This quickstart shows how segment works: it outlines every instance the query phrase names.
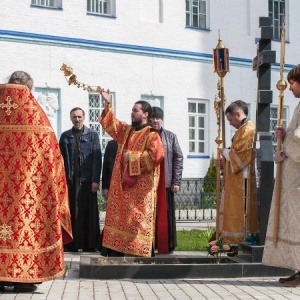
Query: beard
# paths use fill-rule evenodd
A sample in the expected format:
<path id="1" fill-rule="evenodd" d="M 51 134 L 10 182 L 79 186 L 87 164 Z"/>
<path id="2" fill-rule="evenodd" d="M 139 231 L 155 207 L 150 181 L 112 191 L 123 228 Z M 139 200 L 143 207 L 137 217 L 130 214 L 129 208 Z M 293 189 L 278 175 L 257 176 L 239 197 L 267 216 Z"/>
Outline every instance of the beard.
<path id="1" fill-rule="evenodd" d="M 142 124 L 142 120 L 141 119 L 139 120 L 132 121 L 131 125 L 134 127 L 140 126 Z"/>

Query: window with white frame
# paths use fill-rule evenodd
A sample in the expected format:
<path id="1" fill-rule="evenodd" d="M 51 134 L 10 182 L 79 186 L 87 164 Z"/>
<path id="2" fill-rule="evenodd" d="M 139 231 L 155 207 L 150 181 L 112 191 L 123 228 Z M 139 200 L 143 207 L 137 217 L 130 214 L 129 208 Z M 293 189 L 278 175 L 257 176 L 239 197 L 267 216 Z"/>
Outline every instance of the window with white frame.
<path id="1" fill-rule="evenodd" d="M 62 0 L 32 0 L 31 3 L 33 5 L 46 7 L 57 8 L 62 8 Z"/>
<path id="2" fill-rule="evenodd" d="M 186 26 L 191 27 L 205 29 L 209 28 L 208 27 L 208 1 L 210 0 L 186 0 Z"/>
<path id="3" fill-rule="evenodd" d="M 115 5 L 116 7 L 115 0 L 87 0 L 87 12 L 88 12 L 105 15 L 114 16 L 115 16 L 115 12 L 116 10 Z"/>
<path id="4" fill-rule="evenodd" d="M 283 21 L 285 17 L 286 11 L 286 0 L 269 0 L 269 16 L 272 20 L 273 28 L 273 39 L 278 40 L 279 40 L 281 36 L 281 32 Z"/>
<path id="5" fill-rule="evenodd" d="M 208 155 L 208 100 L 200 100 L 188 99 L 188 112 L 189 128 L 188 126 L 189 134 L 189 154 L 193 155 Z"/>
<path id="6" fill-rule="evenodd" d="M 100 141 L 101 149 L 103 151 L 104 151 L 108 142 L 108 141 L 112 139 L 103 129 L 98 119 L 101 114 L 103 109 L 104 109 L 105 104 L 104 100 L 101 99 L 99 93 L 89 93 L 89 106 L 88 117 L 89 127 L 93 129 L 98 132 Z M 111 100 L 112 106 L 115 112 L 115 94 L 111 92 Z"/>
<path id="7" fill-rule="evenodd" d="M 277 142 L 274 135 L 275 131 L 275 127 L 277 126 L 278 122 L 278 107 L 276 106 L 271 106 L 270 109 L 270 132 L 272 133 L 273 139 L 272 143 L 273 145 L 273 151 L 275 152 L 277 148 Z M 287 128 L 287 115 L 288 111 L 287 107 L 283 107 L 282 126 L 285 128 Z"/>

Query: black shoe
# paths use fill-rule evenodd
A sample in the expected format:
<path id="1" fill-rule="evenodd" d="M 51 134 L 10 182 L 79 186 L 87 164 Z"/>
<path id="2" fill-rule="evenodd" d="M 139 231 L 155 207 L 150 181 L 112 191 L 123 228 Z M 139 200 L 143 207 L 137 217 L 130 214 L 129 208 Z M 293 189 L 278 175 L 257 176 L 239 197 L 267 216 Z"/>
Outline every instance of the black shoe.
<path id="1" fill-rule="evenodd" d="M 84 252 L 96 252 L 96 249 L 94 248 L 86 248 L 81 250 Z"/>
<path id="2" fill-rule="evenodd" d="M 229 257 L 233 257 L 238 255 L 238 250 L 231 252 L 227 252 L 227 256 Z"/>
<path id="3" fill-rule="evenodd" d="M 74 252 L 78 252 L 78 249 L 66 248 L 64 248 L 64 252 L 69 252 L 67 253 Z"/>
<path id="4" fill-rule="evenodd" d="M 299 278 L 300 274 L 300 272 L 297 272 L 292 275 L 288 277 L 283 278 L 279 278 L 279 282 L 281 283 L 285 283 L 295 280 L 297 278 Z"/>
<path id="5" fill-rule="evenodd" d="M 14 292 L 19 293 L 31 293 L 37 290 L 37 286 L 35 284 L 25 283 L 16 283 L 14 287 Z"/>
<path id="6" fill-rule="evenodd" d="M 0 293 L 5 291 L 5 287 L 2 285 L 0 285 Z"/>

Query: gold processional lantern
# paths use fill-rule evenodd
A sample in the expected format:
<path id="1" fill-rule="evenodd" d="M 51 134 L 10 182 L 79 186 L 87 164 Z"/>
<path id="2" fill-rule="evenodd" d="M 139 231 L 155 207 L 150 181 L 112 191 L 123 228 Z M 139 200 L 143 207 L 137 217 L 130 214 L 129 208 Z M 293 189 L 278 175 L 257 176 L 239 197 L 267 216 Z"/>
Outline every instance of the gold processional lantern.
<path id="1" fill-rule="evenodd" d="M 218 43 L 215 49 L 213 49 L 213 56 L 214 72 L 218 74 L 220 83 L 219 89 L 220 93 L 221 104 L 220 107 L 220 120 L 218 120 L 221 127 L 223 148 L 225 148 L 225 128 L 224 109 L 225 105 L 224 84 L 224 78 L 228 71 L 229 73 L 229 49 L 225 47 L 219 35 Z"/>
<path id="2" fill-rule="evenodd" d="M 219 38 L 218 43 L 215 49 L 213 49 L 214 70 L 221 78 L 225 77 L 226 73 L 229 72 L 229 49 L 225 47 L 219 35 Z"/>
<path id="3" fill-rule="evenodd" d="M 227 72 L 229 72 L 229 49 L 225 47 L 219 35 L 218 43 L 215 49 L 213 49 L 213 58 L 214 72 L 218 74 L 219 78 L 218 83 L 218 95 L 215 100 L 215 105 L 214 103 L 217 119 L 218 131 L 218 135 L 215 141 L 217 144 L 217 158 L 220 159 L 221 157 L 221 144 L 223 149 L 225 146 L 225 122 L 224 109 L 225 105 L 224 84 L 224 78 Z M 220 209 L 221 181 L 221 171 L 220 166 L 217 167 L 216 202 L 216 239 L 219 240 L 220 220 Z"/>

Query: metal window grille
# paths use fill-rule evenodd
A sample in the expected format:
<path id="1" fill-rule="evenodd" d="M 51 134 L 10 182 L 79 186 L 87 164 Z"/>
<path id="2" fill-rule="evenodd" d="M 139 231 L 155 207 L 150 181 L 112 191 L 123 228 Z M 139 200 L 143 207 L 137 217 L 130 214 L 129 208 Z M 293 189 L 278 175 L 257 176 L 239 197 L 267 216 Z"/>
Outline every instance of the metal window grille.
<path id="1" fill-rule="evenodd" d="M 276 151 L 277 147 L 277 142 L 274 136 L 275 128 L 277 126 L 278 120 L 278 107 L 276 106 L 274 106 L 270 108 L 270 132 L 272 133 L 273 137 L 273 141 L 272 141 L 274 153 Z M 287 126 L 287 107 L 284 107 L 283 110 L 283 127 L 286 128 Z"/>
<path id="2" fill-rule="evenodd" d="M 101 14 L 112 15 L 114 15 L 115 7 L 115 1 L 113 0 L 88 0 L 87 3 L 87 11 L 90 12 Z"/>
<path id="3" fill-rule="evenodd" d="M 103 129 L 101 125 L 98 120 L 104 107 L 104 101 L 100 98 L 100 94 L 98 93 L 89 93 L 89 108 L 88 112 L 89 120 L 89 127 L 93 129 L 98 132 L 102 151 L 106 148 L 107 142 L 112 139 L 111 138 Z M 112 105 L 114 109 L 115 106 L 115 94 L 111 93 L 112 101 Z"/>
<path id="4" fill-rule="evenodd" d="M 62 6 L 62 0 L 32 0 L 32 3 L 30 4 L 35 5 L 49 7 L 61 8 Z"/>

